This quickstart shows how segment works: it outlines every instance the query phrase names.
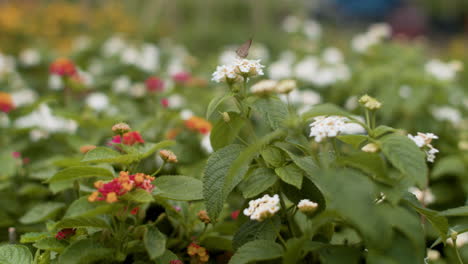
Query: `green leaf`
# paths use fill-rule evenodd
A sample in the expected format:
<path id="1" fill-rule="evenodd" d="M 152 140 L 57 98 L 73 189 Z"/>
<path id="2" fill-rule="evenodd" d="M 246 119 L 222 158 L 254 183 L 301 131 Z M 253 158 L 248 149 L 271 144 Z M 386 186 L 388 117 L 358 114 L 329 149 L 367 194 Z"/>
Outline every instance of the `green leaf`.
<path id="1" fill-rule="evenodd" d="M 24 224 L 32 224 L 41 222 L 52 218 L 58 214 L 61 209 L 65 207 L 65 203 L 55 202 L 45 202 L 47 203 L 42 203 L 35 206 L 29 210 L 28 209 L 27 213 L 20 218 L 19 221 Z"/>
<path id="2" fill-rule="evenodd" d="M 388 183 L 392 180 L 388 178 L 386 165 L 384 161 L 381 156 L 375 153 L 357 152 L 346 156 L 339 157 L 338 162 L 343 165 L 361 170 L 363 172 L 369 175 L 375 180 L 380 181 L 386 183 Z"/>
<path id="3" fill-rule="evenodd" d="M 426 217 L 426 218 L 438 232 L 441 237 L 445 240 L 447 238 L 448 228 L 449 228 L 448 221 L 446 217 L 440 214 L 437 211 L 422 207 L 418 202 L 416 198 L 413 195 L 405 197 L 405 201 L 417 211 L 417 212 Z"/>
<path id="4" fill-rule="evenodd" d="M 275 216 L 275 217 L 267 219 L 261 222 L 255 221 L 250 221 L 250 220 L 246 222 L 242 225 L 240 227 L 234 236 L 232 242 L 234 250 L 248 242 L 261 239 L 266 240 L 274 241 L 277 236 L 276 230 L 280 229 L 281 221 L 279 217 Z"/>
<path id="5" fill-rule="evenodd" d="M 211 144 L 214 150 L 217 150 L 226 146 L 232 143 L 235 139 L 241 129 L 244 125 L 245 121 L 238 113 L 233 112 L 229 112 L 230 120 L 229 122 L 225 122 L 224 119 L 221 119 L 216 122 L 211 132 L 210 137 Z"/>
<path id="6" fill-rule="evenodd" d="M 224 201 L 228 194 L 223 193 L 223 189 L 225 178 L 230 166 L 239 155 L 244 146 L 233 144 L 233 145 L 229 145 L 213 153 L 209 158 L 206 165 L 203 178 L 203 195 L 208 213 L 212 219 L 216 219 L 223 208 Z"/>
<path id="7" fill-rule="evenodd" d="M 48 237 L 40 240 L 33 244 L 33 246 L 39 249 L 44 250 L 48 250 L 58 252 L 62 252 L 63 250 L 67 245 L 67 244 L 62 241 L 55 239 L 57 238 L 52 237 Z"/>
<path id="8" fill-rule="evenodd" d="M 356 248 L 344 246 L 327 246 L 319 250 L 319 256 L 321 263 L 334 264 L 344 264 L 342 263 L 351 264 L 356 264 L 360 263 L 361 251 L 359 248 Z"/>
<path id="9" fill-rule="evenodd" d="M 129 164 L 139 160 L 141 157 L 140 155 L 132 154 L 125 154 L 123 155 L 116 151 L 110 148 L 106 147 L 98 147 L 86 153 L 85 157 L 83 158 L 81 162 L 86 163 L 112 163 Z"/>
<path id="10" fill-rule="evenodd" d="M 335 115 L 340 116 L 351 117 L 351 114 L 343 110 L 337 106 L 333 104 L 326 103 L 326 104 L 315 105 L 312 109 L 302 114 L 302 118 L 303 120 L 307 120 L 314 117 L 321 116 L 326 116 Z"/>
<path id="11" fill-rule="evenodd" d="M 163 254 L 155 259 L 155 263 L 170 263 L 170 261 L 175 260 L 179 260 L 179 258 L 171 251 L 167 249 L 166 249 Z"/>
<path id="12" fill-rule="evenodd" d="M 4 246 L 0 246 L 0 263 L 3 264 L 31 264 L 33 260 L 32 254 L 31 253 L 27 247 L 20 245 L 2 245 Z"/>
<path id="13" fill-rule="evenodd" d="M 425 159 L 425 155 L 412 140 L 405 136 L 396 134 L 391 134 L 381 138 L 380 143 L 382 151 L 391 163 L 395 167 L 402 173 L 410 178 L 411 182 L 422 188 L 427 184 L 427 177 L 428 171 Z"/>
<path id="14" fill-rule="evenodd" d="M 232 244 L 232 236 L 228 236 L 210 235 L 206 235 L 208 236 L 204 236 L 203 241 L 202 239 L 201 244 L 209 250 L 209 249 L 213 249 L 227 251 L 233 251 Z"/>
<path id="15" fill-rule="evenodd" d="M 363 135 L 340 135 L 336 137 L 341 141 L 352 146 L 356 149 L 360 149 L 362 144 L 368 139 L 367 136 Z"/>
<path id="16" fill-rule="evenodd" d="M 264 160 L 270 165 L 274 167 L 280 167 L 284 164 L 285 160 L 285 159 L 281 150 L 275 147 L 271 146 L 268 146 L 260 152 Z"/>
<path id="17" fill-rule="evenodd" d="M 76 167 L 71 167 L 60 171 L 51 177 L 47 182 L 51 183 L 64 182 L 62 181 L 71 182 L 75 180 L 83 179 L 84 178 L 97 177 L 105 179 L 113 179 L 113 173 L 107 169 L 99 167 L 87 166 L 74 166 Z"/>
<path id="18" fill-rule="evenodd" d="M 156 187 L 153 194 L 159 197 L 175 200 L 187 201 L 198 200 L 203 199 L 202 188 L 203 190 L 203 183 L 199 180 L 195 178 L 186 176 L 168 175 L 170 176 L 163 176 L 157 177 L 154 183 Z"/>
<path id="19" fill-rule="evenodd" d="M 289 165 L 275 169 L 276 174 L 285 182 L 294 186 L 298 189 L 301 189 L 303 178 L 303 173 L 302 171 L 297 165 L 293 164 L 289 164 Z"/>
<path id="20" fill-rule="evenodd" d="M 102 218 L 96 217 L 85 217 L 80 216 L 76 217 L 70 217 L 62 219 L 62 220 L 55 224 L 54 228 L 55 230 L 59 230 L 67 228 L 78 228 L 93 227 L 97 228 L 110 229 L 110 225 L 104 220 Z"/>
<path id="21" fill-rule="evenodd" d="M 22 235 L 21 234 L 20 243 L 32 243 L 47 237 L 50 235 L 46 232 L 30 232 Z"/>
<path id="22" fill-rule="evenodd" d="M 117 203 L 111 204 L 103 202 L 89 202 L 87 196 L 83 196 L 72 203 L 68 208 L 65 214 L 64 218 L 81 216 L 84 217 L 90 217 L 105 214 L 117 210 L 117 208 L 123 206 Z"/>
<path id="23" fill-rule="evenodd" d="M 468 206 L 463 206 L 454 208 L 452 208 L 438 213 L 442 216 L 454 217 L 452 216 L 468 216 Z"/>
<path id="24" fill-rule="evenodd" d="M 272 97 L 267 97 L 265 98 L 260 98 L 255 101 L 253 105 L 254 109 L 259 112 L 263 119 L 267 121 L 272 129 L 274 130 L 279 128 L 287 117 L 288 115 L 288 110 L 287 105 L 278 98 Z"/>
<path id="25" fill-rule="evenodd" d="M 143 238 L 145 246 L 146 249 L 148 254 L 152 260 L 163 255 L 166 249 L 166 236 L 159 231 L 155 226 L 148 226 L 145 233 Z"/>
<path id="26" fill-rule="evenodd" d="M 451 156 L 443 157 L 437 161 L 432 171 L 431 178 L 434 179 L 440 178 L 441 176 L 448 175 L 456 175 L 460 176 L 464 175 L 465 171 L 466 171 L 464 162 L 463 161 L 460 156 L 453 155 Z"/>
<path id="27" fill-rule="evenodd" d="M 246 198 L 250 198 L 256 196 L 260 194 L 272 186 L 276 183 L 278 178 L 272 169 L 264 168 L 256 168 L 253 172 L 247 179 L 243 184 L 242 194 Z"/>
<path id="28" fill-rule="evenodd" d="M 85 264 L 94 263 L 99 260 L 113 260 L 114 250 L 107 248 L 100 244 L 90 239 L 83 239 L 76 242 L 67 247 L 60 256 L 58 263 L 63 264 Z"/>
<path id="29" fill-rule="evenodd" d="M 176 142 L 172 140 L 167 140 L 157 143 L 146 143 L 142 146 L 141 146 L 139 150 L 141 153 L 139 159 L 143 159 L 148 157 L 157 151 L 157 150 L 165 148 L 172 146 L 176 144 Z"/>
<path id="30" fill-rule="evenodd" d="M 272 241 L 268 240 L 255 240 L 245 244 L 240 248 L 238 250 L 229 261 L 229 264 L 247 264 L 247 263 L 274 259 L 282 257 L 284 251 L 282 247 L 278 244 Z"/>
<path id="31" fill-rule="evenodd" d="M 381 125 L 379 126 L 373 130 L 373 138 L 378 138 L 385 135 L 389 133 L 393 133 L 397 131 L 396 129 L 387 126 Z"/>
<path id="32" fill-rule="evenodd" d="M 208 105 L 207 111 L 206 114 L 206 118 L 207 120 L 211 119 L 212 114 L 213 114 L 221 103 L 227 99 L 232 97 L 232 94 L 228 93 L 224 94 L 222 94 L 217 96 L 212 99 Z"/>
<path id="33" fill-rule="evenodd" d="M 8 178 L 14 175 L 16 171 L 16 165 L 18 161 L 14 158 L 11 151 L 7 150 L 6 151 L 0 152 L 0 168 L 2 168 L 0 171 L 0 179 L 4 178 Z"/>
<path id="34" fill-rule="evenodd" d="M 154 199 L 152 195 L 150 193 L 143 189 L 139 188 L 136 189 L 131 191 L 127 193 L 121 197 L 122 200 L 135 202 L 138 203 L 148 203 L 154 201 Z"/>

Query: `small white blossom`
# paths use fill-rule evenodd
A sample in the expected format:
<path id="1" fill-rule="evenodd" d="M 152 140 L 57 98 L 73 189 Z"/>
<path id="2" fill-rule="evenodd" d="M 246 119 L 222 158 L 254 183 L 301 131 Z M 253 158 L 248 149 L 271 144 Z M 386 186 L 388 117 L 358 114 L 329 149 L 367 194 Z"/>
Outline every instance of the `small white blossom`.
<path id="1" fill-rule="evenodd" d="M 322 31 L 321 25 L 317 22 L 313 20 L 306 20 L 303 25 L 303 31 L 306 37 L 311 40 L 315 40 L 320 38 Z"/>
<path id="2" fill-rule="evenodd" d="M 266 219 L 271 217 L 280 210 L 280 200 L 278 195 L 276 194 L 272 197 L 266 194 L 262 197 L 258 199 L 249 201 L 249 207 L 243 210 L 244 215 L 249 216 L 251 220 L 255 220 L 260 222 Z"/>
<path id="3" fill-rule="evenodd" d="M 109 105 L 109 100 L 106 94 L 102 93 L 91 93 L 86 99 L 86 105 L 90 107 L 92 109 L 99 112 L 100 111 L 105 110 Z"/>
<path id="4" fill-rule="evenodd" d="M 212 80 L 219 83 L 220 82 L 229 82 L 234 81 L 239 79 L 238 74 L 237 76 L 236 70 L 234 65 L 220 65 L 222 66 L 217 66 L 216 70 L 212 75 Z"/>
<path id="5" fill-rule="evenodd" d="M 32 90 L 28 89 L 22 89 L 24 90 L 17 91 L 11 94 L 13 102 L 16 107 L 21 107 L 19 106 L 27 105 L 31 104 L 35 102 L 37 98 L 37 94 Z"/>
<path id="6" fill-rule="evenodd" d="M 145 84 L 141 83 L 134 83 L 130 88 L 130 95 L 136 98 L 140 98 L 144 96 L 146 93 L 146 88 Z"/>
<path id="7" fill-rule="evenodd" d="M 442 106 L 438 107 L 434 107 L 430 110 L 435 119 L 439 121 L 447 121 L 451 122 L 454 126 L 458 125 L 461 121 L 462 120 L 462 116 L 459 110 L 455 108 L 448 106 Z"/>
<path id="8" fill-rule="evenodd" d="M 72 134 L 77 130 L 78 126 L 76 121 L 68 119 L 53 115 L 51 109 L 45 104 L 41 104 L 38 109 L 26 116 L 19 118 L 15 121 L 15 127 L 20 128 L 37 128 L 40 130 L 52 133 L 63 132 Z"/>
<path id="9" fill-rule="evenodd" d="M 62 90 L 64 85 L 62 80 L 60 76 L 56 75 L 49 75 L 48 84 L 49 88 L 52 90 Z"/>
<path id="10" fill-rule="evenodd" d="M 213 151 L 212 144 L 211 146 L 210 134 L 205 134 L 202 139 L 201 144 L 202 149 L 204 149 L 206 153 L 211 154 Z"/>
<path id="11" fill-rule="evenodd" d="M 297 206 L 298 206 L 299 211 L 303 212 L 304 213 L 312 213 L 316 211 L 318 207 L 318 204 L 307 199 L 302 199 L 304 200 L 300 200 Z"/>
<path id="12" fill-rule="evenodd" d="M 435 156 L 435 154 L 439 152 L 438 150 L 431 145 L 432 140 L 435 139 L 439 139 L 437 138 L 439 137 L 432 133 L 422 133 L 418 132 L 416 136 L 415 136 L 409 134 L 408 136 L 417 146 L 425 151 L 427 159 L 427 161 L 432 162 L 434 162 Z"/>
<path id="13" fill-rule="evenodd" d="M 129 92 L 131 85 L 131 81 L 128 76 L 123 75 L 121 76 L 120 76 L 112 82 L 112 91 L 116 93 L 125 93 Z"/>
<path id="14" fill-rule="evenodd" d="M 279 93 L 283 94 L 287 94 L 291 92 L 297 88 L 297 84 L 295 80 L 283 80 L 279 82 L 276 88 L 276 91 Z"/>
<path id="15" fill-rule="evenodd" d="M 314 122 L 310 124 L 311 130 L 310 137 L 314 137 L 316 142 L 320 142 L 326 138 L 335 137 L 345 130 L 346 124 L 347 119 L 345 117 L 337 116 L 329 116 L 327 117 L 323 116 L 319 116 L 314 118 Z"/>
<path id="16" fill-rule="evenodd" d="M 292 64 L 290 61 L 286 60 L 279 60 L 277 61 L 272 63 L 268 68 L 268 75 L 271 79 L 278 80 L 282 79 L 289 78 L 292 76 Z"/>
<path id="17" fill-rule="evenodd" d="M 265 66 L 260 63 L 260 60 L 252 60 L 237 58 L 235 61 L 235 66 L 237 73 L 244 77 L 253 77 L 261 75 L 264 75 L 263 69 Z"/>
<path id="18" fill-rule="evenodd" d="M 175 94 L 171 95 L 167 98 L 169 103 L 169 108 L 173 109 L 177 109 L 183 107 L 181 106 L 185 105 L 185 98 L 178 94 Z"/>
<path id="19" fill-rule="evenodd" d="M 453 61 L 445 63 L 437 59 L 433 59 L 426 63 L 425 67 L 425 71 L 435 78 L 436 79 L 442 81 L 451 81 L 455 79 L 456 75 L 456 73 L 462 69 L 462 63 L 458 61 Z"/>
<path id="20" fill-rule="evenodd" d="M 121 38 L 117 36 L 113 36 L 105 42 L 102 48 L 102 52 L 104 56 L 109 57 L 119 54 L 127 45 L 125 41 Z"/>
<path id="21" fill-rule="evenodd" d="M 22 50 L 19 56 L 19 59 L 22 65 L 29 67 L 35 66 L 39 64 L 41 60 L 41 56 L 39 52 L 35 49 L 29 49 Z"/>
<path id="22" fill-rule="evenodd" d="M 412 88 L 410 86 L 406 85 L 402 85 L 399 90 L 399 93 L 400 97 L 406 99 L 410 97 L 412 93 Z"/>
<path id="23" fill-rule="evenodd" d="M 187 109 L 184 109 L 180 112 L 180 116 L 182 120 L 187 120 L 191 118 L 194 114 L 191 110 Z"/>
<path id="24" fill-rule="evenodd" d="M 428 249 L 427 250 L 427 259 L 433 261 L 440 259 L 440 252 L 436 250 Z"/>
<path id="25" fill-rule="evenodd" d="M 255 94 L 267 94 L 275 92 L 278 84 L 278 82 L 273 80 L 263 80 L 259 82 L 258 82 L 251 87 L 251 92 Z"/>
<path id="26" fill-rule="evenodd" d="M 359 53 L 365 53 L 371 47 L 380 43 L 382 40 L 391 36 L 391 29 L 389 25 L 383 23 L 379 24 L 375 24 L 370 26 L 367 32 L 357 35 L 352 39 L 351 44 L 353 50 Z"/>
<path id="27" fill-rule="evenodd" d="M 286 17 L 285 18 L 282 23 L 282 26 L 283 30 L 289 33 L 297 32 L 299 30 L 301 23 L 300 19 L 296 16 L 292 16 L 290 15 Z"/>
<path id="28" fill-rule="evenodd" d="M 426 205 L 428 205 L 434 202 L 435 201 L 435 197 L 431 190 L 428 188 L 423 191 L 416 187 L 411 187 L 407 190 L 410 192 L 414 195 L 415 195 L 418 200 L 422 203 Z"/>

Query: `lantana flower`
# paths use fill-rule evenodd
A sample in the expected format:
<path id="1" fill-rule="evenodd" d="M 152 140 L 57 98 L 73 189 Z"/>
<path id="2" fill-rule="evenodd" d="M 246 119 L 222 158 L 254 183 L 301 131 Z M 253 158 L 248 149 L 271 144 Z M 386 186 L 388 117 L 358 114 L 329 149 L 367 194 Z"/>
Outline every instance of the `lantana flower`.
<path id="1" fill-rule="evenodd" d="M 161 79 L 154 76 L 151 76 L 145 81 L 146 87 L 149 92 L 160 92 L 164 91 L 164 83 Z"/>
<path id="2" fill-rule="evenodd" d="M 249 201 L 249 207 L 243 210 L 244 215 L 249 216 L 251 220 L 255 220 L 260 222 L 266 219 L 271 217 L 280 210 L 280 203 L 279 196 L 276 194 L 272 197 L 267 194 L 262 197 L 258 199 Z"/>
<path id="3" fill-rule="evenodd" d="M 144 139 L 142 137 L 139 132 L 135 131 L 124 133 L 122 139 L 121 136 L 119 135 L 117 135 L 113 137 L 111 143 L 118 144 L 123 143 L 123 144 L 131 146 L 138 143 L 141 144 L 145 143 Z"/>
<path id="4" fill-rule="evenodd" d="M 70 228 L 65 228 L 67 229 L 63 229 L 58 232 L 57 233 L 55 236 L 56 239 L 59 240 L 63 240 L 68 238 L 76 234 L 76 229 Z"/>
<path id="5" fill-rule="evenodd" d="M 154 177 L 142 173 L 138 173 L 131 175 L 125 171 L 121 171 L 118 178 L 116 178 L 111 181 L 106 183 L 102 181 L 97 181 L 94 185 L 98 190 L 92 193 L 88 198 L 88 202 L 101 201 L 105 201 L 109 203 L 117 202 L 119 197 L 134 189 L 141 189 L 146 190 L 149 194 L 155 187 L 152 183 Z"/>
<path id="6" fill-rule="evenodd" d="M 438 136 L 432 133 L 424 133 L 418 132 L 416 136 L 411 135 L 409 134 L 408 136 L 417 146 L 425 151 L 427 159 L 427 161 L 432 162 L 434 162 L 435 158 L 435 154 L 439 152 L 439 150 L 434 147 L 433 147 L 431 143 L 433 139 L 438 139 Z"/>
<path id="7" fill-rule="evenodd" d="M 310 133 L 310 137 L 315 137 L 315 142 L 321 142 L 325 138 L 335 137 L 346 129 L 346 124 L 347 118 L 339 116 L 329 116 L 327 117 L 323 116 L 319 116 L 314 118 L 314 122 L 310 124 L 311 129 Z"/>
<path id="8" fill-rule="evenodd" d="M 238 82 L 244 80 L 245 78 L 249 78 L 261 75 L 264 75 L 263 69 L 265 66 L 260 63 L 260 60 L 251 60 L 240 58 L 236 58 L 231 64 L 225 65 L 217 66 L 216 70 L 213 74 L 212 80 L 216 82 L 225 82 L 229 83 Z"/>
<path id="9" fill-rule="evenodd" d="M 12 96 L 8 93 L 2 92 L 0 92 L 0 111 L 3 112 L 7 113 L 14 109 L 15 107 L 14 105 Z"/>
<path id="10" fill-rule="evenodd" d="M 49 69 L 51 74 L 53 74 L 61 76 L 67 76 L 69 77 L 74 76 L 77 74 L 77 70 L 74 63 L 70 60 L 66 58 L 58 58 L 51 64 Z"/>
<path id="11" fill-rule="evenodd" d="M 209 254 L 207 253 L 206 248 L 202 247 L 199 245 L 195 243 L 191 243 L 188 247 L 187 249 L 187 253 L 191 256 L 192 259 L 195 259 L 196 263 L 203 263 L 208 262 L 209 258 Z"/>
<path id="12" fill-rule="evenodd" d="M 185 126 L 189 129 L 193 131 L 196 131 L 202 134 L 208 134 L 211 130 L 212 126 L 210 122 L 200 117 L 194 116 L 193 116 L 184 121 Z"/>

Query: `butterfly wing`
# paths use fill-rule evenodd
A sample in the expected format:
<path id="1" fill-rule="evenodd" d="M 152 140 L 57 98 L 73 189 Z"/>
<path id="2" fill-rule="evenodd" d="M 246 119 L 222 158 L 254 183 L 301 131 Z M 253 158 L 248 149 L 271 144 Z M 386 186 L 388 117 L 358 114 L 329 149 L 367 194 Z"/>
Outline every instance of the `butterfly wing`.
<path id="1" fill-rule="evenodd" d="M 246 58 L 248 55 L 250 47 L 252 43 L 252 38 L 251 38 L 248 40 L 243 44 L 236 50 L 236 54 L 241 58 Z"/>

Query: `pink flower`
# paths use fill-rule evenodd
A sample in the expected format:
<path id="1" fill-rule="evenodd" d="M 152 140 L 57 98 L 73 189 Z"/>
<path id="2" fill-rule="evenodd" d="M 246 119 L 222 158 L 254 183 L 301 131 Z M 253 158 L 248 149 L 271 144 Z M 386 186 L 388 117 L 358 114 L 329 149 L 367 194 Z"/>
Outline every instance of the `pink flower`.
<path id="1" fill-rule="evenodd" d="M 162 92 L 164 89 L 164 82 L 160 79 L 156 77 L 152 76 L 147 79 L 145 83 L 148 91 L 153 92 Z"/>
<path id="2" fill-rule="evenodd" d="M 240 212 L 239 210 L 236 210 L 231 213 L 231 217 L 233 220 L 237 220 L 238 217 Z"/>
<path id="3" fill-rule="evenodd" d="M 128 145 L 133 145 L 139 143 L 143 144 L 145 142 L 140 133 L 136 131 L 131 131 L 133 132 L 128 132 L 124 134 L 123 135 L 123 144 Z M 113 144 L 118 144 L 122 143 L 122 139 L 120 135 L 117 135 L 113 137 L 110 143 Z"/>
<path id="4" fill-rule="evenodd" d="M 176 83 L 181 84 L 186 84 L 192 77 L 190 73 L 186 72 L 180 72 L 173 75 L 172 78 Z"/>
<path id="5" fill-rule="evenodd" d="M 161 98 L 161 103 L 164 108 L 167 108 L 169 105 L 169 100 L 167 98 L 163 98 L 162 100 Z"/>
<path id="6" fill-rule="evenodd" d="M 56 239 L 58 240 L 62 240 L 74 235 L 75 233 L 75 229 L 71 228 L 67 228 L 59 231 L 55 236 Z"/>
<path id="7" fill-rule="evenodd" d="M 15 158 L 20 158 L 21 157 L 21 153 L 19 152 L 12 152 L 12 156 Z"/>

